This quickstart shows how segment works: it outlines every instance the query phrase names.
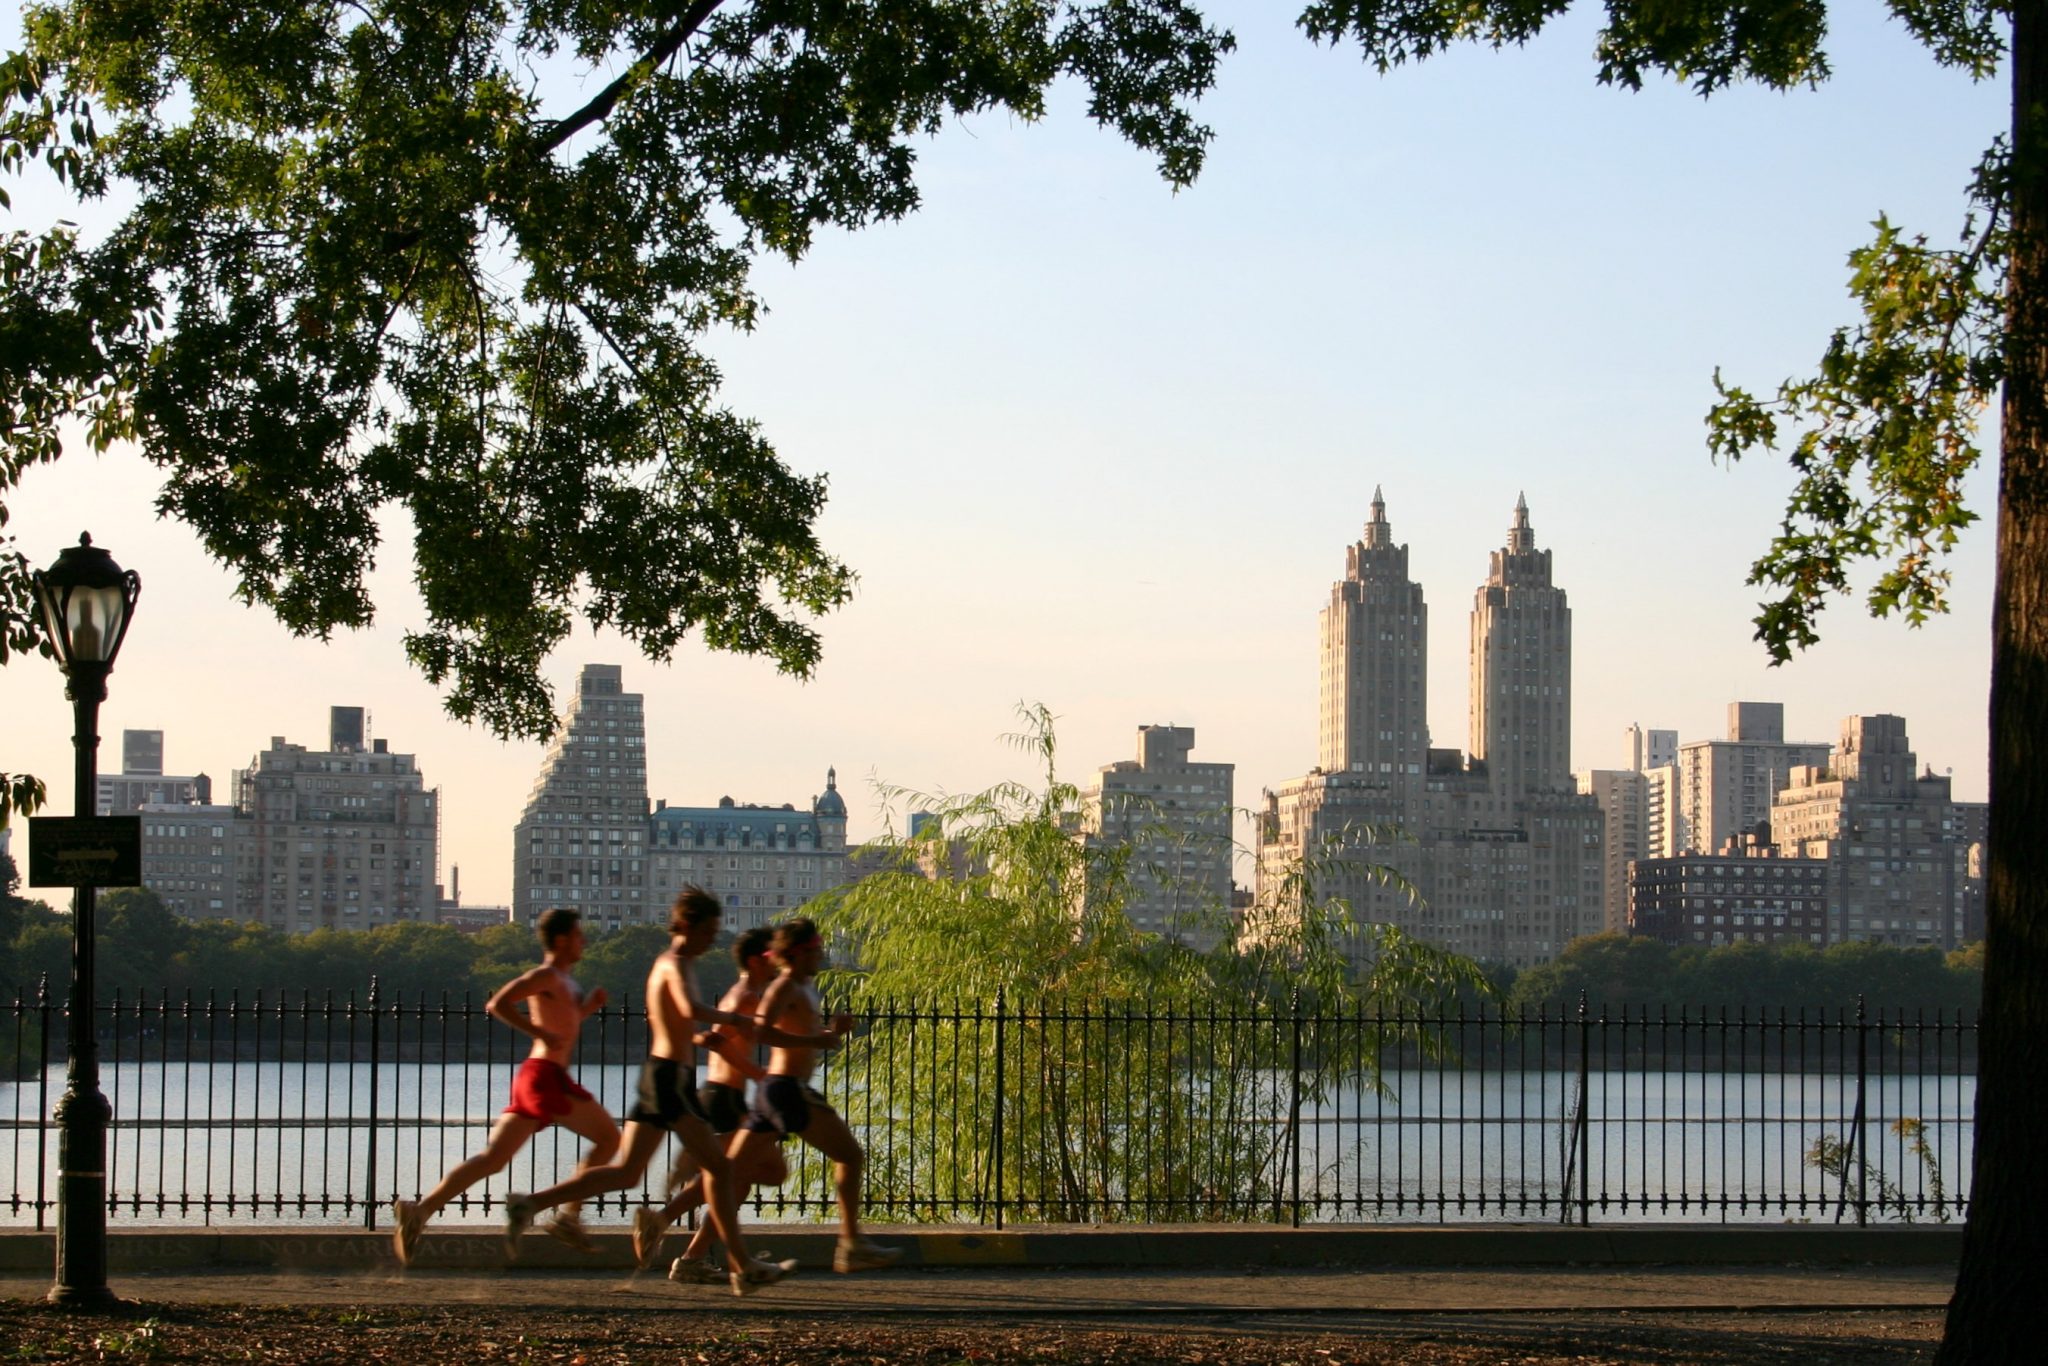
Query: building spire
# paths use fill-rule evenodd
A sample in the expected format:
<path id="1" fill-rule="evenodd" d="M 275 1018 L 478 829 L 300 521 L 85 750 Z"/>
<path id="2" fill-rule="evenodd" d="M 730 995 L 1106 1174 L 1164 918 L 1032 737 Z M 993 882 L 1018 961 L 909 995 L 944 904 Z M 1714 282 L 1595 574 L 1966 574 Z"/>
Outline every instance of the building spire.
<path id="1" fill-rule="evenodd" d="M 1372 516 L 1366 527 L 1364 543 L 1367 548 L 1378 549 L 1390 547 L 1393 543 L 1391 529 L 1386 517 L 1386 505 L 1381 487 L 1376 485 L 1371 505 Z"/>
<path id="2" fill-rule="evenodd" d="M 1535 547 L 1533 530 L 1530 524 L 1525 494 L 1518 493 L 1513 522 L 1507 539 L 1507 548 L 1510 553 L 1525 554 L 1533 551 Z"/>
<path id="3" fill-rule="evenodd" d="M 812 811 L 819 817 L 828 817 L 844 820 L 847 814 L 844 798 L 837 792 L 835 767 L 828 767 L 825 792 L 814 799 Z"/>

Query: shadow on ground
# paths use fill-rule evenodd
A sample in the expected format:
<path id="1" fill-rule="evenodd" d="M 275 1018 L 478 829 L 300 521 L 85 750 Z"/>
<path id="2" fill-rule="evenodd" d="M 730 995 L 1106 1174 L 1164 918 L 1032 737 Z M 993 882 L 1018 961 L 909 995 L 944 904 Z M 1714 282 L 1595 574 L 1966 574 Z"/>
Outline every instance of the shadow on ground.
<path id="1" fill-rule="evenodd" d="M 507 1303 L 423 1308 L 365 1304 L 302 1307 L 130 1303 L 107 1316 L 79 1316 L 30 1301 L 0 1302 L 0 1335 L 8 1362 L 548 1363 L 552 1366 L 619 1366 L 662 1361 L 694 1366 L 872 1366 L 876 1363 L 945 1366 L 985 1362 L 1134 1366 L 1334 1366 L 1404 1362 L 1533 1366 L 1656 1363 L 1917 1363 L 1931 1361 L 1941 1327 L 1938 1312 L 1904 1310 L 1487 1314 L 1143 1315 L 1124 1321 L 1098 1311 L 1069 1324 L 1043 1316 L 982 1322 L 826 1314 L 774 1307 L 765 1297 L 728 1305 L 682 1298 L 663 1308 L 584 1309 Z"/>

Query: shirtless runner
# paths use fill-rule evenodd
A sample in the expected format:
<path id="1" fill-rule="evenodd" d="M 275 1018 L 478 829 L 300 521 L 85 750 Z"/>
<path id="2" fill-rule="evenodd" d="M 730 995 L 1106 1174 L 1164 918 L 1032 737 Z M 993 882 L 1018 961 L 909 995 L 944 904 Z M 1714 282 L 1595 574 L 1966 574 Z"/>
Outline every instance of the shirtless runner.
<path id="1" fill-rule="evenodd" d="M 835 1044 L 854 1027 L 850 1015 L 836 1014 L 825 1032 L 819 1033 L 822 1011 L 813 981 L 824 960 L 824 946 L 815 923 L 799 917 L 776 929 L 771 951 L 781 966 L 780 974 L 764 993 L 756 1018 L 757 1033 L 774 1047 L 751 1112 L 729 1155 L 733 1166 L 744 1171 L 784 1135 L 797 1136 L 832 1160 L 842 1229 L 834 1256 L 834 1270 L 841 1273 L 892 1266 L 902 1254 L 902 1249 L 883 1247 L 864 1238 L 859 1225 L 859 1201 L 863 1151 L 843 1119 L 809 1083 L 818 1050 Z"/>
<path id="2" fill-rule="evenodd" d="M 753 1018 L 764 990 L 776 975 L 777 968 L 769 953 L 771 930 L 757 926 L 736 937 L 732 952 L 741 974 L 717 1004 L 719 1010 L 743 1017 L 747 1023 L 717 1027 L 697 1036 L 696 1042 L 707 1049 L 706 1080 L 697 1093 L 713 1131 L 723 1143 L 740 1128 L 748 1113 L 747 1083 L 766 1076 L 755 1057 L 756 1048 Z M 684 1152 L 670 1181 L 671 1199 L 662 1209 L 643 1207 L 633 1214 L 633 1244 L 636 1266 L 644 1270 L 655 1261 L 662 1237 L 675 1220 L 703 1203 L 703 1184 L 694 1161 Z M 672 1267 L 668 1278 L 685 1283 L 722 1282 L 726 1277 L 708 1259 L 713 1232 L 708 1222 L 698 1227 L 683 1256 Z M 779 1147 L 769 1147 L 762 1162 L 751 1170 L 734 1169 L 735 1201 L 743 1205 L 753 1185 L 779 1185 L 788 1173 Z"/>
<path id="3" fill-rule="evenodd" d="M 748 1255 L 738 1224 L 736 1191 L 727 1157 L 711 1129 L 695 1091 L 695 1033 L 702 1028 L 746 1024 L 746 1017 L 702 1005 L 695 990 L 693 963 L 711 945 L 720 927 L 722 908 L 715 895 L 687 884 L 675 899 L 670 918 L 671 947 L 656 958 L 647 978 L 646 994 L 650 1037 L 649 1056 L 643 1066 L 636 1102 L 627 1117 L 623 1141 L 610 1165 L 586 1169 L 570 1180 L 531 1195 L 512 1195 L 506 1206 L 506 1242 L 509 1255 L 539 1210 L 638 1184 L 666 1134 L 675 1132 L 701 1171 L 711 1219 L 726 1249 L 730 1285 L 736 1296 L 783 1278 L 797 1263 L 757 1262 Z"/>
<path id="4" fill-rule="evenodd" d="M 542 964 L 503 985 L 486 1004 L 487 1014 L 534 1039 L 532 1050 L 515 1075 L 510 1103 L 494 1124 L 484 1149 L 451 1169 L 433 1190 L 418 1201 L 394 1200 L 394 1249 L 401 1264 L 410 1265 L 428 1219 L 474 1183 L 502 1170 L 533 1135 L 557 1121 L 591 1143 L 581 1168 L 587 1170 L 610 1159 L 620 1135 L 609 1114 L 565 1070 L 585 1018 L 603 1006 L 607 995 L 601 987 L 585 995 L 569 971 L 583 956 L 584 936 L 578 911 L 555 907 L 538 918 L 537 931 L 544 953 Z M 549 1231 L 572 1245 L 591 1250 L 573 1204 L 550 1225 Z M 524 1013 L 513 1008 L 523 1001 Z"/>

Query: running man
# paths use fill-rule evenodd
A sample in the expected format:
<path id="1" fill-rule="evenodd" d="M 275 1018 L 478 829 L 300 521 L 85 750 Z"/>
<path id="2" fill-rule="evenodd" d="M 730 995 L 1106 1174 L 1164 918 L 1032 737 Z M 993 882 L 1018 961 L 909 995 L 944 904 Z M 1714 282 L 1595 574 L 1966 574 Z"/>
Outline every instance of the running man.
<path id="1" fill-rule="evenodd" d="M 707 1049 L 706 1080 L 697 1093 L 713 1131 L 723 1144 L 740 1127 L 748 1114 L 747 1081 L 760 1081 L 766 1074 L 756 1060 L 754 1016 L 765 989 L 778 971 L 769 951 L 772 931 L 758 926 L 738 936 L 732 950 L 741 975 L 718 1003 L 718 1010 L 744 1018 L 745 1024 L 723 1026 L 698 1035 L 695 1042 Z M 633 1213 L 633 1244 L 636 1266 L 643 1270 L 654 1264 L 664 1232 L 684 1214 L 703 1203 L 703 1184 L 693 1160 L 684 1152 L 670 1181 L 671 1199 L 662 1209 L 643 1207 Z M 686 1283 L 720 1283 L 727 1277 L 708 1260 L 712 1234 L 708 1221 L 697 1229 L 686 1250 L 670 1270 L 670 1279 Z M 734 1173 L 736 1205 L 742 1205 L 754 1185 L 779 1185 L 787 1175 L 779 1146 L 767 1149 L 762 1166 Z"/>
<path id="2" fill-rule="evenodd" d="M 610 1165 L 585 1169 L 572 1179 L 531 1195 L 513 1195 L 505 1206 L 507 1255 L 516 1255 L 517 1242 L 539 1211 L 638 1184 L 666 1134 L 674 1131 L 699 1167 L 712 1222 L 724 1244 L 733 1294 L 746 1295 L 758 1286 L 781 1279 L 796 1263 L 758 1263 L 748 1256 L 738 1225 L 736 1192 L 726 1154 L 711 1129 L 695 1091 L 695 1033 L 699 1028 L 748 1024 L 746 1017 L 702 1005 L 694 989 L 694 960 L 710 947 L 720 927 L 722 908 L 715 895 L 687 884 L 674 901 L 670 920 L 671 946 L 654 960 L 645 985 L 651 1047 L 640 1078 L 636 1105 L 627 1115 L 623 1141 Z"/>
<path id="3" fill-rule="evenodd" d="M 799 917 L 776 929 L 771 949 L 782 970 L 763 996 L 756 1019 L 757 1035 L 774 1046 L 766 1076 L 758 1087 L 753 1108 L 730 1153 L 733 1168 L 747 1170 L 783 1136 L 797 1136 L 832 1160 L 842 1228 L 834 1256 L 834 1270 L 841 1273 L 892 1266 L 902 1254 L 901 1248 L 885 1248 L 864 1238 L 859 1225 L 859 1195 L 864 1152 L 843 1119 L 809 1083 L 819 1049 L 832 1047 L 853 1030 L 852 1018 L 842 1013 L 834 1016 L 828 1029 L 819 1033 L 822 1011 L 813 981 L 824 960 L 824 945 L 814 922 Z"/>
<path id="4" fill-rule="evenodd" d="M 427 1221 L 472 1184 L 502 1170 L 534 1135 L 557 1120 L 591 1144 L 580 1167 L 587 1171 L 611 1158 L 620 1134 L 609 1114 L 565 1070 L 585 1019 L 605 1004 L 606 992 L 600 987 L 585 995 L 569 971 L 583 956 L 585 939 L 578 911 L 560 907 L 545 911 L 536 924 L 544 955 L 541 965 L 507 982 L 486 1003 L 487 1014 L 534 1039 L 531 1051 L 514 1078 L 511 1101 L 495 1123 L 483 1150 L 452 1168 L 433 1190 L 419 1201 L 394 1200 L 394 1249 L 401 1264 L 410 1266 Z M 593 1250 L 582 1229 L 576 1205 L 570 1205 L 549 1225 L 549 1232 L 582 1250 Z M 513 1009 L 525 1001 L 524 1013 Z"/>

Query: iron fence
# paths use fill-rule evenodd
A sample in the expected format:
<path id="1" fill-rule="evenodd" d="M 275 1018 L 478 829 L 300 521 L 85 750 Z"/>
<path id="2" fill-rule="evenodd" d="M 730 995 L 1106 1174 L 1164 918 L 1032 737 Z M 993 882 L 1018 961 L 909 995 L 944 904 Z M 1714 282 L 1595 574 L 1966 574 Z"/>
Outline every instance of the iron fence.
<path id="1" fill-rule="evenodd" d="M 1977 1023 L 1958 1014 L 1885 1010 L 1681 1012 L 1588 1008 L 1514 1014 L 1329 1011 L 995 1000 L 867 1002 L 858 1040 L 823 1059 L 817 1082 L 865 1142 L 864 1204 L 877 1219 L 944 1223 L 1457 1220 L 1952 1220 L 1968 1212 Z M 493 1022 L 467 994 L 387 1000 L 373 983 L 365 994 L 118 994 L 97 1007 L 103 1086 L 113 1107 L 106 1172 L 110 1218 L 136 1223 L 358 1222 L 373 1229 L 393 1197 L 414 1196 L 481 1143 L 528 1042 Z M 56 1132 L 50 1108 L 63 1089 L 63 1008 L 47 989 L 12 1002 L 0 1065 L 0 1222 L 41 1227 L 54 1219 Z M 613 1114 L 627 1109 L 645 1033 L 643 1010 L 621 1002 L 587 1021 L 575 1071 Z M 444 1218 L 492 1218 L 508 1192 L 549 1184 L 576 1161 L 574 1136 L 548 1129 L 507 1169 L 454 1201 Z M 830 1166 L 796 1144 L 788 1181 L 750 1197 L 753 1218 L 809 1219 L 832 1210 Z M 643 1188 L 605 1197 L 592 1212 L 617 1212 L 659 1195 L 660 1162 Z"/>

